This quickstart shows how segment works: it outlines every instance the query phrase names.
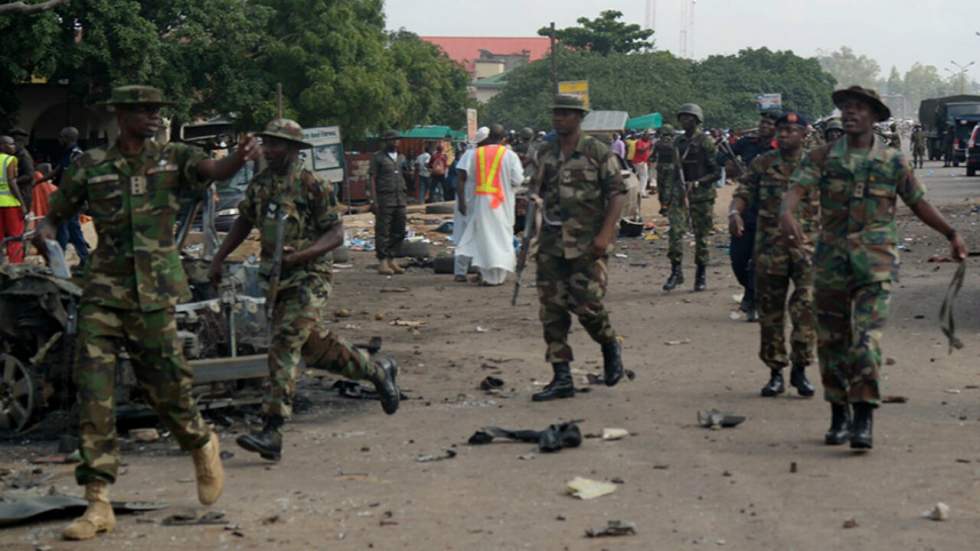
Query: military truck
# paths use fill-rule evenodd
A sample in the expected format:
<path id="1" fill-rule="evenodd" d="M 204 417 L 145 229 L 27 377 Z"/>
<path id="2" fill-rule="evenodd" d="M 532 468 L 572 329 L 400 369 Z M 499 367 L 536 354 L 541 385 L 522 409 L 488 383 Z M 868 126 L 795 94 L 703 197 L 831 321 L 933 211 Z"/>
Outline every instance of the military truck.
<path id="1" fill-rule="evenodd" d="M 956 141 L 955 132 L 957 121 L 973 115 L 980 115 L 980 95 L 956 95 L 939 98 L 926 99 L 920 103 L 919 120 L 923 127 L 927 141 L 928 159 L 933 160 L 942 160 L 946 153 L 946 147 Z M 955 155 L 949 160 L 957 165 L 964 159 Z"/>

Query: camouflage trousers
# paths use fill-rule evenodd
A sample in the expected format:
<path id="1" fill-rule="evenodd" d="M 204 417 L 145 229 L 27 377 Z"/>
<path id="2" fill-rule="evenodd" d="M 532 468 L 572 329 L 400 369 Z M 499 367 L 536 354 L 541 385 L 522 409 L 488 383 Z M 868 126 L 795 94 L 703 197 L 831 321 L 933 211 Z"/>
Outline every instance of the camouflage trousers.
<path id="1" fill-rule="evenodd" d="M 184 359 L 178 344 L 175 312 L 169 309 L 147 312 L 111 308 L 84 302 L 79 312 L 77 360 L 74 377 L 77 386 L 80 421 L 80 451 L 82 460 L 75 473 L 77 482 L 83 485 L 98 479 L 113 483 L 117 476 L 120 458 L 115 425 L 115 397 L 118 356 L 123 351 L 128 352 L 134 375 L 151 406 L 157 411 L 164 426 L 173 433 L 183 450 L 192 450 L 202 447 L 210 437 L 210 430 L 203 420 L 191 395 L 193 373 Z"/>
<path id="2" fill-rule="evenodd" d="M 713 227 L 713 220 L 714 200 L 691 202 L 689 210 L 685 208 L 682 200 L 676 200 L 672 200 L 668 212 L 669 227 L 669 240 L 668 257 L 673 264 L 682 263 L 684 251 L 684 237 L 688 227 L 688 216 L 695 239 L 695 263 L 699 265 L 706 265 L 710 260 L 709 245 L 709 237 Z"/>
<path id="3" fill-rule="evenodd" d="M 375 375 L 376 366 L 366 352 L 357 349 L 325 327 L 321 321 L 327 317 L 326 307 L 331 285 L 318 276 L 314 276 L 304 281 L 303 285 L 282 290 L 278 295 L 272 319 L 270 348 L 268 356 L 270 375 L 270 388 L 263 405 L 263 413 L 267 415 L 277 415 L 287 418 L 292 415 L 292 403 L 301 360 L 305 362 L 306 368 L 326 370 L 352 380 L 366 379 Z"/>
<path id="4" fill-rule="evenodd" d="M 669 207 L 671 202 L 671 197 L 670 172 L 658 166 L 657 177 L 657 192 L 661 210 L 669 211 Z"/>
<path id="5" fill-rule="evenodd" d="M 393 259 L 406 236 L 406 206 L 390 206 L 378 205 L 375 217 L 375 243 L 376 255 L 378 259 Z"/>
<path id="6" fill-rule="evenodd" d="M 816 339 L 816 323 L 814 307 L 813 268 L 810 254 L 791 248 L 788 255 L 781 251 L 774 255 L 757 254 L 755 258 L 755 297 L 759 318 L 761 340 L 759 358 L 771 369 L 782 369 L 791 363 L 795 366 L 808 366 L 812 361 Z M 785 326 L 787 309 L 791 324 L 791 353 L 787 354 Z M 788 293 L 792 282 L 793 293 Z"/>
<path id="7" fill-rule="evenodd" d="M 816 287 L 815 301 L 818 326 L 818 352 L 826 401 L 839 404 L 861 402 L 876 404 L 880 401 L 879 374 L 881 363 L 880 340 L 889 315 L 891 288 L 891 282 L 880 282 L 849 290 Z"/>
<path id="8" fill-rule="evenodd" d="M 593 340 L 600 344 L 612 343 L 616 337 L 603 302 L 607 287 L 607 258 L 597 259 L 590 254 L 571 259 L 540 253 L 537 256 L 537 273 L 536 282 L 540 306 L 539 314 L 547 347 L 546 361 L 550 363 L 574 361 L 573 353 L 567 339 L 571 324 L 571 314 L 573 311 Z"/>

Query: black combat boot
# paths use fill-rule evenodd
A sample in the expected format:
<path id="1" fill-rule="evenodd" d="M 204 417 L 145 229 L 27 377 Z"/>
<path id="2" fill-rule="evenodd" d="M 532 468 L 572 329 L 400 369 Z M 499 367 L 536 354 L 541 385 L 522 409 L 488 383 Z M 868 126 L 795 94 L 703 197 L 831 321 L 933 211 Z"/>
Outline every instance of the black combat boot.
<path id="1" fill-rule="evenodd" d="M 249 451 L 259 453 L 261 458 L 271 461 L 279 461 L 281 457 L 282 445 L 282 439 L 281 428 L 284 423 L 283 417 L 278 415 L 270 415 L 265 417 L 265 421 L 263 429 L 259 432 L 248 435 L 242 435 L 236 439 L 236 443 L 241 447 Z"/>
<path id="2" fill-rule="evenodd" d="M 575 390 L 571 373 L 569 362 L 559 362 L 553 364 L 553 379 L 542 391 L 532 395 L 532 401 L 548 401 L 565 398 L 572 398 L 575 394 Z"/>
<path id="3" fill-rule="evenodd" d="M 374 361 L 376 369 L 374 375 L 369 379 L 373 384 L 381 402 L 382 408 L 386 414 L 391 415 L 395 413 L 399 408 L 400 396 L 401 393 L 396 381 L 398 370 L 397 362 L 391 357 L 387 355 L 378 355 Z"/>
<path id="4" fill-rule="evenodd" d="M 696 268 L 696 272 L 694 290 L 696 292 L 701 292 L 707 290 L 706 275 L 706 266 L 702 264 L 698 264 Z"/>
<path id="5" fill-rule="evenodd" d="M 766 386 L 761 389 L 761 396 L 766 397 L 774 397 L 785 392 L 785 387 L 784 380 L 781 369 L 771 369 L 771 377 Z"/>
<path id="6" fill-rule="evenodd" d="M 832 420 L 831 425 L 825 436 L 825 444 L 832 446 L 842 445 L 848 441 L 850 437 L 850 407 L 846 404 L 832 404 Z"/>
<path id="7" fill-rule="evenodd" d="M 854 417 L 850 437 L 850 448 L 860 450 L 869 450 L 873 448 L 873 412 L 874 408 L 872 404 L 864 402 L 853 403 Z"/>
<path id="8" fill-rule="evenodd" d="M 670 291 L 684 283 L 684 278 L 682 269 L 680 263 L 672 263 L 671 272 L 666 282 L 663 287 L 663 291 Z"/>
<path id="9" fill-rule="evenodd" d="M 805 397 L 812 397 L 815 393 L 815 389 L 806 376 L 805 371 L 806 365 L 794 365 L 791 370 L 790 385 L 796 388 L 800 396 Z"/>
<path id="10" fill-rule="evenodd" d="M 624 374 L 624 370 L 621 357 L 622 349 L 621 344 L 616 340 L 602 346 L 602 352 L 604 360 L 604 381 L 607 386 L 615 386 L 622 378 Z"/>

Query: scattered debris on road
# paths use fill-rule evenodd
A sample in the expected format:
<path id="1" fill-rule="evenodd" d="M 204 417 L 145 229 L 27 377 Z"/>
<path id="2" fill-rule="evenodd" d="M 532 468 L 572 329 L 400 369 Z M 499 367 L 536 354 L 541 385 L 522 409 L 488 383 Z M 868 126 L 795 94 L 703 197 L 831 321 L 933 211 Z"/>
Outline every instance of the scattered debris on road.
<path id="1" fill-rule="evenodd" d="M 498 427 L 485 427 L 472 434 L 467 443 L 471 445 L 482 445 L 492 443 L 495 438 L 503 438 L 514 441 L 537 443 L 540 451 L 545 452 L 557 452 L 564 448 L 572 448 L 580 446 L 582 441 L 582 435 L 578 425 L 583 420 L 577 420 L 569 422 L 551 425 L 543 431 L 525 430 L 511 430 Z"/>
<path id="2" fill-rule="evenodd" d="M 712 408 L 711 410 L 698 412 L 698 422 L 700 426 L 710 429 L 719 428 L 732 428 L 737 426 L 746 420 L 746 417 L 722 412 Z"/>
<path id="3" fill-rule="evenodd" d="M 882 402 L 887 404 L 890 403 L 899 404 L 903 404 L 908 402 L 908 398 L 904 396 L 890 395 L 883 397 Z"/>
<path id="4" fill-rule="evenodd" d="M 416 458 L 416 462 L 425 463 L 441 461 L 455 458 L 459 454 L 453 450 L 446 450 L 444 453 L 436 455 L 437 454 L 427 455 L 420 455 Z"/>
<path id="5" fill-rule="evenodd" d="M 601 436 L 602 440 L 609 441 L 614 441 L 623 439 L 631 435 L 628 430 L 619 428 L 604 428 Z"/>
<path id="6" fill-rule="evenodd" d="M 845 529 L 851 529 L 856 528 L 860 525 L 859 524 L 854 518 L 852 518 L 845 521 L 844 520 L 843 527 Z"/>
<path id="7" fill-rule="evenodd" d="M 208 511 L 202 512 L 191 510 L 187 510 L 176 513 L 165 518 L 161 521 L 161 525 L 166 526 L 183 526 L 206 525 L 225 525 L 230 523 L 225 517 L 225 513 L 220 511 Z"/>
<path id="8" fill-rule="evenodd" d="M 586 536 L 590 538 L 631 536 L 636 534 L 636 526 L 634 523 L 620 520 L 610 520 L 605 527 L 596 529 L 586 529 Z"/>
<path id="9" fill-rule="evenodd" d="M 950 513 L 950 507 L 946 504 L 942 502 L 938 502 L 931 510 L 922 513 L 922 517 L 935 521 L 945 521 L 949 519 Z"/>
<path id="10" fill-rule="evenodd" d="M 146 443 L 152 443 L 157 441 L 161 438 L 159 432 L 153 428 L 139 428 L 137 429 L 130 429 L 129 434 L 130 438 L 137 442 Z"/>
<path id="11" fill-rule="evenodd" d="M 593 480 L 581 477 L 577 477 L 566 484 L 567 492 L 574 497 L 584 500 L 589 500 L 614 493 L 617 489 L 617 485 L 612 483 Z"/>

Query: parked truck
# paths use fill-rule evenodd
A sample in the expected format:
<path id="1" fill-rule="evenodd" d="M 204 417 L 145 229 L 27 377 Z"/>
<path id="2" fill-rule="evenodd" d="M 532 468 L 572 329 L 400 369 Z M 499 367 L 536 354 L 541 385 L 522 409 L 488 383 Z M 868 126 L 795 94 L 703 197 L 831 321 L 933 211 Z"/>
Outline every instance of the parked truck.
<path id="1" fill-rule="evenodd" d="M 938 160 L 943 159 L 947 152 L 947 148 L 955 147 L 957 122 L 971 117 L 980 115 L 980 95 L 956 95 L 947 97 L 927 99 L 920 102 L 919 119 L 927 140 L 927 152 L 930 160 Z M 949 161 L 958 164 L 963 159 L 951 152 L 951 157 Z"/>

